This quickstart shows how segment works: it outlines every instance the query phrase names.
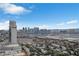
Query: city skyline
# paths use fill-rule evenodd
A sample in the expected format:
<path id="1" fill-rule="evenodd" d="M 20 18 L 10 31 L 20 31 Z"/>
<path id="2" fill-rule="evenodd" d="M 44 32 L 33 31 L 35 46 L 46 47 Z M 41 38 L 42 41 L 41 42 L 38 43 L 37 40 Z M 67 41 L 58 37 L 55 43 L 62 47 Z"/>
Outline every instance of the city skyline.
<path id="1" fill-rule="evenodd" d="M 8 29 L 9 20 L 15 20 L 17 23 L 18 29 L 22 28 L 23 27 L 33 27 L 31 28 L 36 27 L 38 27 L 42 29 L 64 29 L 75 28 L 79 28 L 79 23 L 78 25 L 79 20 L 79 16 L 78 18 L 79 12 L 79 4 L 75 4 L 71 3 L 73 4 L 69 3 L 70 4 L 66 3 L 50 3 L 52 4 L 47 3 L 43 4 L 44 3 L 36 3 L 38 4 L 30 3 L 21 3 L 7 4 L 2 4 L 1 2 L 0 7 L 0 29 Z"/>

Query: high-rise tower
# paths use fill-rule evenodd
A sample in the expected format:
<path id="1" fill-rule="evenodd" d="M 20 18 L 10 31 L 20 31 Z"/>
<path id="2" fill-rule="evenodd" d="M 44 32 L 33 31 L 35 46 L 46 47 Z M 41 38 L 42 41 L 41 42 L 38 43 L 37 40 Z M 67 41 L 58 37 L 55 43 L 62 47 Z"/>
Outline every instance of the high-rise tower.
<path id="1" fill-rule="evenodd" d="M 9 42 L 12 44 L 17 44 L 17 29 L 16 22 L 14 21 L 10 21 L 9 24 Z"/>
<path id="2" fill-rule="evenodd" d="M 7 56 L 5 55 L 17 56 L 21 55 L 21 51 L 22 51 L 21 47 L 17 42 L 17 29 L 16 22 L 14 21 L 9 21 L 9 44 L 3 45 L 2 49 L 1 47 L 2 50 L 0 51 L 3 51 L 2 54 L 3 57 L 4 55 Z"/>

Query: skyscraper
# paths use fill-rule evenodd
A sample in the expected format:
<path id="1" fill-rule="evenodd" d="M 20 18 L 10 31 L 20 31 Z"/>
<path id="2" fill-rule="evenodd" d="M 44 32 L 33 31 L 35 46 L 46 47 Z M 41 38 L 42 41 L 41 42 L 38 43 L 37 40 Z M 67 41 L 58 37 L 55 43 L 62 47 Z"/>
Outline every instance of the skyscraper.
<path id="1" fill-rule="evenodd" d="M 16 22 L 11 20 L 9 23 L 9 42 L 12 44 L 17 44 L 17 29 Z"/>
<path id="2" fill-rule="evenodd" d="M 3 51 L 2 54 L 2 55 L 6 55 L 4 56 L 9 55 L 15 56 L 22 55 L 21 53 L 25 53 L 20 51 L 22 51 L 21 47 L 17 42 L 17 29 L 16 22 L 11 20 L 10 22 L 9 20 L 9 44 L 4 45 L 1 47 L 1 51 Z"/>

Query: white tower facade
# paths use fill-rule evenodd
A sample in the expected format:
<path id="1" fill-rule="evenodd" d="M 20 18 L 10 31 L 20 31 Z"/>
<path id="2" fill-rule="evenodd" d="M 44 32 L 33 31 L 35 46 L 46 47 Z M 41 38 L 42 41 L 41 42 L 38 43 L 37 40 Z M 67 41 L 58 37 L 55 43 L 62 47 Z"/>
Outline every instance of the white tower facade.
<path id="1" fill-rule="evenodd" d="M 10 21 L 9 24 L 9 42 L 12 44 L 18 44 L 17 41 L 17 29 L 16 22 L 14 21 Z"/>

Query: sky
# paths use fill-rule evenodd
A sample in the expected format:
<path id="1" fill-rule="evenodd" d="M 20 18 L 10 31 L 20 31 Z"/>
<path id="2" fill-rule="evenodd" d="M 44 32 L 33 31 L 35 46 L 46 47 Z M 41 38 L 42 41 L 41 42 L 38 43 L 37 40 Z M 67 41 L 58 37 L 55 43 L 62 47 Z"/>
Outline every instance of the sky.
<path id="1" fill-rule="evenodd" d="M 41 29 L 68 29 L 75 28 L 79 28 L 79 4 L 77 3 L 11 3 L 13 4 L 9 3 L 0 3 L 0 30 L 4 29 L 8 29 L 9 27 L 8 28 L 9 24 L 9 20 L 15 20 L 17 24 L 17 28 L 20 29 L 23 27 L 31 27 L 31 28 L 35 27 L 39 27 Z"/>

